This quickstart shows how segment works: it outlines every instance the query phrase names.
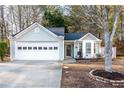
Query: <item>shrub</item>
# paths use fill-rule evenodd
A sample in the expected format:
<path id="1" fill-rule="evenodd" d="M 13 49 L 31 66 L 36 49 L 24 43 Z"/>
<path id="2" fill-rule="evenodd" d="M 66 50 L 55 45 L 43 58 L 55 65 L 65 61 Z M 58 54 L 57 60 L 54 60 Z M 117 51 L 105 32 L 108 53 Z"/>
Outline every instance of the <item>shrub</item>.
<path id="1" fill-rule="evenodd" d="M 3 62 L 4 60 L 4 58 L 7 52 L 7 43 L 5 42 L 0 42 L 0 57 Z"/>
<path id="2" fill-rule="evenodd" d="M 96 54 L 96 56 L 97 58 L 101 58 L 103 56 L 100 54 Z"/>
<path id="3" fill-rule="evenodd" d="M 78 55 L 80 59 L 82 56 L 82 52 L 80 51 L 78 51 Z"/>

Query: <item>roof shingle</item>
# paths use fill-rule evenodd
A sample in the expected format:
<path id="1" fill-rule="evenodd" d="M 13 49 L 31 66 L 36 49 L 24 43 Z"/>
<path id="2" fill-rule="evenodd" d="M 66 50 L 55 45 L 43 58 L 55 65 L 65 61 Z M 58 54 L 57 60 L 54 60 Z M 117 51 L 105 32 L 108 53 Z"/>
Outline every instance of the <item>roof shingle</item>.
<path id="1" fill-rule="evenodd" d="M 46 28 L 55 34 L 59 36 L 64 36 L 64 27 L 54 27 L 50 28 Z"/>
<path id="2" fill-rule="evenodd" d="M 76 32 L 74 33 L 65 33 L 65 40 L 75 40 L 79 39 L 88 33 L 89 32 Z"/>

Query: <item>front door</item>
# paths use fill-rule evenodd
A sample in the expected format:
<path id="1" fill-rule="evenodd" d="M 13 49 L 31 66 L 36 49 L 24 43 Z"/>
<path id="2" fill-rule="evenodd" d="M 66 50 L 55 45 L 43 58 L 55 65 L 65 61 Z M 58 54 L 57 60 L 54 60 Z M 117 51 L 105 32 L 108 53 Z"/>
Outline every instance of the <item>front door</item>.
<path id="1" fill-rule="evenodd" d="M 71 45 L 67 45 L 67 49 L 66 47 L 67 51 L 66 49 L 67 53 L 66 51 L 66 56 L 71 56 Z"/>
<path id="2" fill-rule="evenodd" d="M 86 42 L 86 58 L 91 58 L 91 42 Z"/>

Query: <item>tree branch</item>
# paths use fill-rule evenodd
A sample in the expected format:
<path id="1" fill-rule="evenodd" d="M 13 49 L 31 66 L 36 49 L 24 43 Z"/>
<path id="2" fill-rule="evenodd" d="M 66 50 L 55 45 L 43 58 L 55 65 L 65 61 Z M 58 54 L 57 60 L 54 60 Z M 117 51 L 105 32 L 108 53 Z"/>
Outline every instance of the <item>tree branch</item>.
<path id="1" fill-rule="evenodd" d="M 111 42 L 112 41 L 116 31 L 117 25 L 118 20 L 120 12 L 120 6 L 117 6 L 116 10 L 115 11 L 114 21 L 113 28 L 110 38 Z"/>

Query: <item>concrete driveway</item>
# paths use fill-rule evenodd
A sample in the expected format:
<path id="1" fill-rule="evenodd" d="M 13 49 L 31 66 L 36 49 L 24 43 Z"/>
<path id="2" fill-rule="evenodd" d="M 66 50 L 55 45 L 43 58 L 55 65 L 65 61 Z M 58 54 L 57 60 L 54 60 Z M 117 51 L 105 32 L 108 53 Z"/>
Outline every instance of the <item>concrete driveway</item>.
<path id="1" fill-rule="evenodd" d="M 19 87 L 20 88 L 36 88 L 41 87 L 39 88 L 45 87 L 49 87 L 53 88 L 60 87 L 60 83 L 62 71 L 61 62 L 45 61 L 12 61 L 14 62 L 4 63 L 0 63 L 0 88 L 4 87 L 7 88 Z"/>

